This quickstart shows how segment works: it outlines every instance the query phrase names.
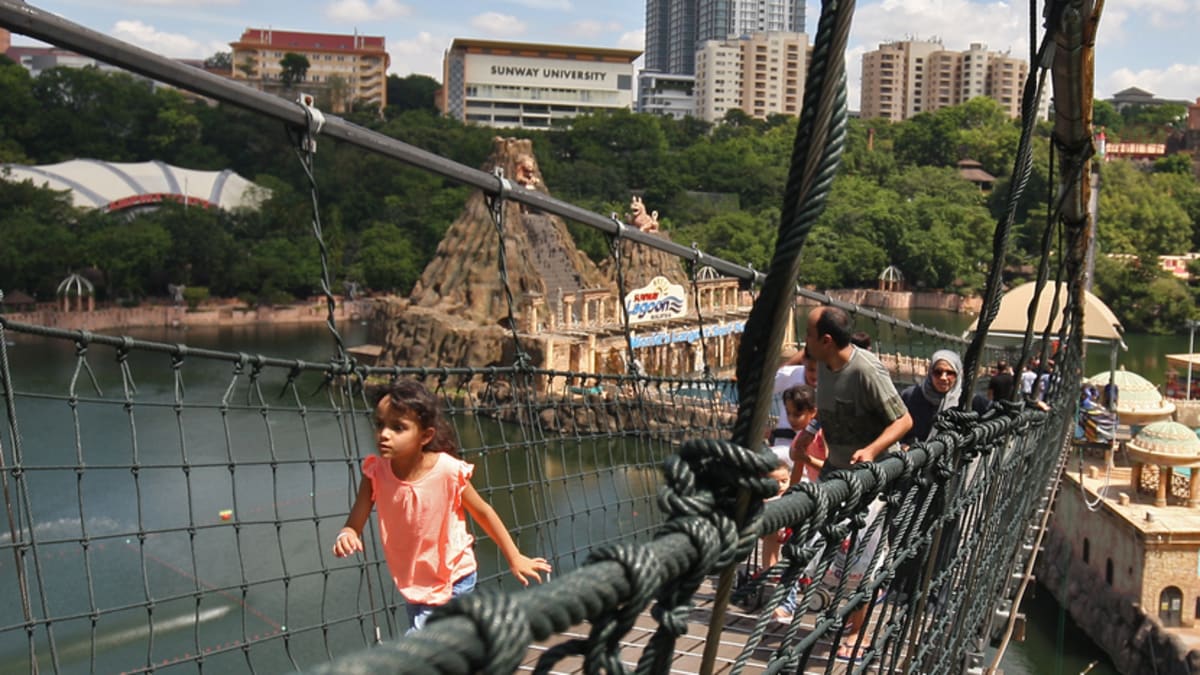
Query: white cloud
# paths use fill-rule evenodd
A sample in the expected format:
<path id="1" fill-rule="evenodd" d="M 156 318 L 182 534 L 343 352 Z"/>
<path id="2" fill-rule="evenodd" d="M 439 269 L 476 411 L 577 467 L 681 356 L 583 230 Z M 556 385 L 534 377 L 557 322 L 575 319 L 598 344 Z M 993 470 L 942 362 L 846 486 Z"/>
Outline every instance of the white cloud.
<path id="1" fill-rule="evenodd" d="M 972 2 L 968 0 L 882 0 L 878 2 L 860 4 L 855 16 L 850 43 L 851 47 L 862 46 L 868 51 L 877 48 L 879 43 L 911 39 L 922 40 L 940 40 L 947 49 L 960 50 L 968 48 L 971 43 L 983 43 L 992 51 L 1010 51 L 1014 56 L 1025 57 L 1028 53 L 1028 38 L 1027 13 L 1004 1 Z M 904 26 L 921 28 L 921 34 L 899 33 Z"/>
<path id="2" fill-rule="evenodd" d="M 428 32 L 421 32 L 416 37 L 406 40 L 389 40 L 388 48 L 391 58 L 389 73 L 403 76 L 414 73 L 430 76 L 440 82 L 443 80 L 442 65 L 444 51 L 448 46 L 451 40 L 436 37 Z"/>
<path id="3" fill-rule="evenodd" d="M 586 39 L 591 38 L 595 38 L 606 33 L 616 32 L 621 28 L 620 24 L 614 21 L 602 21 L 586 19 L 571 23 L 567 28 L 567 33 L 574 37 Z"/>
<path id="4" fill-rule="evenodd" d="M 1121 0 L 1122 11 L 1133 11 L 1146 20 L 1152 27 L 1162 30 L 1178 28 L 1178 22 L 1200 11 L 1200 3 L 1195 0 Z M 1101 24 L 1102 31 L 1106 23 L 1109 10 L 1107 5 L 1102 13 Z"/>
<path id="5" fill-rule="evenodd" d="M 522 35 L 526 30 L 526 24 L 515 17 L 494 12 L 488 12 L 472 18 L 469 23 L 475 30 L 495 37 L 510 38 Z"/>
<path id="6" fill-rule="evenodd" d="M 1117 92 L 1129 87 L 1136 87 L 1153 93 L 1160 98 L 1184 100 L 1194 100 L 1200 90 L 1200 64 L 1183 64 L 1177 63 L 1161 69 L 1146 69 L 1135 72 L 1127 68 L 1121 68 L 1102 78 L 1095 90 L 1097 97 L 1106 98 Z"/>
<path id="7" fill-rule="evenodd" d="M 222 5 L 231 6 L 240 4 L 240 0 L 126 0 L 125 4 L 134 5 L 143 5 L 169 7 L 208 7 L 214 5 Z"/>
<path id="8" fill-rule="evenodd" d="M 618 39 L 617 44 L 617 48 L 624 49 L 629 49 L 644 50 L 645 46 L 645 33 L 644 29 L 640 29 L 623 33 Z"/>
<path id="9" fill-rule="evenodd" d="M 846 49 L 845 64 L 847 79 L 847 100 L 846 104 L 848 109 L 856 111 L 861 109 L 861 73 L 862 55 L 870 50 L 864 44 Z"/>
<path id="10" fill-rule="evenodd" d="M 566 11 L 570 11 L 572 7 L 570 0 L 509 0 L 510 3 L 515 4 L 534 9 L 542 9 Z"/>
<path id="11" fill-rule="evenodd" d="M 643 51 L 643 52 L 633 63 L 635 73 L 643 69 L 645 61 L 645 32 L 643 28 L 638 30 L 630 31 L 623 33 L 618 39 L 616 48 Z"/>
<path id="12" fill-rule="evenodd" d="M 376 0 L 372 3 L 365 0 L 336 0 L 325 8 L 325 16 L 331 20 L 342 22 L 360 22 L 391 19 L 407 16 L 412 12 L 410 7 L 394 0 Z"/>
<path id="13" fill-rule="evenodd" d="M 112 36 L 161 55 L 172 58 L 202 58 L 210 56 L 219 51 L 229 51 L 228 44 L 221 42 L 201 42 L 185 35 L 162 32 L 151 26 L 136 20 L 121 20 L 116 23 L 111 31 Z"/>

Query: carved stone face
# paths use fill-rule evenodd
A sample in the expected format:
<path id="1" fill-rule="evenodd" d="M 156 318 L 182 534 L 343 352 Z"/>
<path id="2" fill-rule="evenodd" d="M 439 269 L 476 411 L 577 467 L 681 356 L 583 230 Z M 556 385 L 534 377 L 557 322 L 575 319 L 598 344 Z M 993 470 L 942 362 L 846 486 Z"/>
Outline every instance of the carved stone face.
<path id="1" fill-rule="evenodd" d="M 536 163 L 532 157 L 526 155 L 517 159 L 515 167 L 515 175 L 514 177 L 516 182 L 527 187 L 531 187 L 535 185 L 539 182 L 536 174 L 537 170 Z"/>

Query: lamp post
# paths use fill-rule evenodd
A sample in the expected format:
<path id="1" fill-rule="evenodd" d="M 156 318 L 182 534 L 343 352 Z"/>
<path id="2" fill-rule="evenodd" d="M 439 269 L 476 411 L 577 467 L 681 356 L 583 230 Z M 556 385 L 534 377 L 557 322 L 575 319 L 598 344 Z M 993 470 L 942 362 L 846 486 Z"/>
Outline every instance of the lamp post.
<path id="1" fill-rule="evenodd" d="M 1200 320 L 1189 320 L 1185 323 L 1189 329 L 1189 339 L 1188 362 L 1185 399 L 1190 400 L 1191 396 L 1193 364 L 1192 361 L 1192 355 L 1194 352 L 1194 338 L 1196 330 L 1200 325 Z"/>

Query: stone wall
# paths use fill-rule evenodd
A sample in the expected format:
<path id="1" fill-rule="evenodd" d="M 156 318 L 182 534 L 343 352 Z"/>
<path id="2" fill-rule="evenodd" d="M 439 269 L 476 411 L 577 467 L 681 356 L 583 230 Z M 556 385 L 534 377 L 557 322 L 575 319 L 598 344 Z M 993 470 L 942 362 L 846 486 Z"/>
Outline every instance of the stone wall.
<path id="1" fill-rule="evenodd" d="M 91 312 L 81 311 L 64 312 L 58 309 L 46 308 L 35 311 L 8 313 L 3 315 L 7 320 L 69 330 L 105 331 L 130 327 L 166 326 L 170 327 L 215 325 L 220 326 L 243 325 L 258 323 L 309 323 L 326 321 L 327 313 L 324 299 L 318 298 L 293 306 L 249 308 L 231 304 L 223 306 L 206 306 L 196 311 L 189 311 L 186 307 L 171 305 L 152 305 L 129 308 L 102 308 Z M 338 319 L 356 320 L 369 317 L 373 312 L 371 299 L 338 303 L 335 315 Z"/>
<path id="2" fill-rule="evenodd" d="M 1192 650 L 1175 634 L 1161 625 L 1155 606 L 1146 607 L 1139 600 L 1139 593 L 1114 587 L 1105 580 L 1104 565 L 1109 555 L 1094 537 L 1090 546 L 1090 565 L 1082 560 L 1081 536 L 1087 524 L 1079 520 L 1081 504 L 1078 486 L 1068 482 L 1067 489 L 1060 490 L 1054 517 L 1043 541 L 1043 548 L 1035 564 L 1035 576 L 1069 612 L 1077 624 L 1107 653 L 1122 673 L 1158 673 L 1162 675 L 1183 675 L 1200 672 L 1200 650 Z M 1114 572 L 1118 582 L 1128 571 L 1117 566 Z"/>

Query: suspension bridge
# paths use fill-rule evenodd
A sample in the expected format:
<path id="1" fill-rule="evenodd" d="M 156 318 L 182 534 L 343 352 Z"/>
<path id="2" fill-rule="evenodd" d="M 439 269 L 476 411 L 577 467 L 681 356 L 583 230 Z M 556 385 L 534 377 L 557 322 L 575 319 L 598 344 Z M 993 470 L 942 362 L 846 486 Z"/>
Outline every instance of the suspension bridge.
<path id="1" fill-rule="evenodd" d="M 1053 69 L 1059 177 L 1037 287 L 1060 281 L 1070 286 L 1059 332 L 1030 324 L 1023 338 L 1018 367 L 1056 339 L 1061 346 L 1049 412 L 1010 400 L 983 416 L 963 408 L 939 416 L 935 437 L 818 483 L 800 483 L 778 500 L 761 434 L 769 418 L 771 381 L 797 294 L 899 330 L 922 329 L 797 287 L 800 252 L 837 171 L 846 121 L 844 54 L 854 3 L 823 4 L 772 264 L 764 274 L 637 230 L 533 190 L 518 190 L 503 176 L 465 167 L 296 103 L 257 92 L 96 33 L 22 2 L 0 0 L 0 26 L 277 120 L 289 127 L 310 180 L 317 137 L 349 143 L 475 188 L 487 199 L 503 253 L 508 215 L 525 209 L 590 225 L 623 242 L 703 265 L 758 289 L 737 353 L 737 381 L 719 381 L 704 369 L 685 377 L 553 370 L 537 363 L 511 320 L 512 363 L 486 366 L 365 367 L 351 359 L 335 323 L 327 266 L 323 264 L 333 358 L 323 360 L 256 355 L 0 321 L 0 387 L 6 409 L 0 452 L 6 530 L 1 534 L 0 649 L 18 669 L 38 672 L 175 670 L 353 672 L 719 672 L 981 672 L 996 665 L 989 645 L 1007 640 L 1058 477 L 1082 366 L 1082 266 L 1090 231 L 1087 212 L 1090 145 L 1091 51 L 1100 9 L 1088 2 L 1047 2 L 1044 30 L 1035 45 L 1008 216 L 997 224 L 984 307 L 972 342 L 934 332 L 932 338 L 965 351 L 965 392 L 989 358 L 987 330 L 999 304 L 1001 264 L 1031 164 L 1033 112 Z M 409 377 L 425 380 L 444 401 L 482 495 L 501 511 L 521 546 L 547 555 L 557 571 L 546 584 L 518 591 L 499 582 L 504 565 L 489 544 L 479 545 L 484 588 L 451 603 L 421 632 L 403 637 L 402 607 L 377 547 L 351 562 L 332 559 L 327 546 L 345 518 L 362 458 L 373 451 L 367 393 L 373 382 Z M 788 527 L 793 533 L 760 588 L 744 578 L 762 535 Z M 6 337 L 42 339 L 54 357 L 53 378 L 35 383 Z M 848 662 L 830 659 L 851 614 L 866 606 L 868 619 Z M 795 621 L 783 626 L 770 620 L 791 587 L 800 587 Z M 911 594 L 891 588 L 905 564 L 922 570 Z M 315 189 L 312 233 L 326 255 Z M 567 384 L 586 375 L 596 390 L 580 391 Z M 854 559 L 866 556 L 865 574 L 849 574 Z M 735 400 L 695 393 L 736 390 Z M 515 292 L 504 289 L 511 317 Z M 45 414 L 59 423 L 34 425 Z"/>

